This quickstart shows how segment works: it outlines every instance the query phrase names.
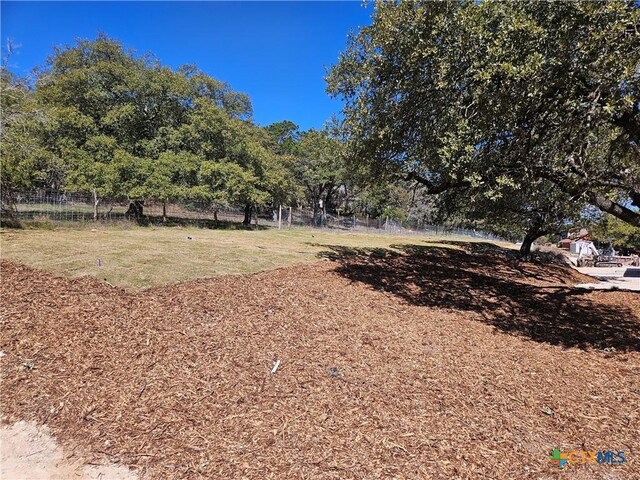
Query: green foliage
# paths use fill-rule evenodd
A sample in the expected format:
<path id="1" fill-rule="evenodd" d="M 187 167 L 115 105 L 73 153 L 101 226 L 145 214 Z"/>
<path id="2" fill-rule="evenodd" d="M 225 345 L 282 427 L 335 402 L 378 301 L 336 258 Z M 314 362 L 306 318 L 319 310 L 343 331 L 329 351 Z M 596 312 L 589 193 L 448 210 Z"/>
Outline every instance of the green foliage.
<path id="1" fill-rule="evenodd" d="M 555 229 L 572 219 L 586 201 L 634 225 L 640 226 L 640 214 L 627 206 L 631 202 L 640 203 L 640 36 L 632 27 L 640 24 L 640 10 L 635 2 L 470 2 L 415 2 L 378 2 L 372 24 L 350 38 L 349 45 L 328 77 L 328 92 L 345 99 L 344 119 L 350 161 L 371 178 L 408 177 L 421 183 L 432 194 L 450 193 L 445 198 L 473 217 L 502 230 Z"/>
<path id="2" fill-rule="evenodd" d="M 206 203 L 215 208 L 223 206 L 244 206 L 247 216 L 257 207 L 273 207 L 279 205 L 310 205 L 318 214 L 322 200 L 324 212 L 336 210 L 341 202 L 347 203 L 347 184 L 349 180 L 344 164 L 343 146 L 332 130 L 300 132 L 296 123 L 285 121 L 261 128 L 251 122 L 252 109 L 249 98 L 189 64 L 174 70 L 164 66 L 151 55 L 139 56 L 101 33 L 95 40 L 79 40 L 73 45 L 56 49 L 33 83 L 25 82 L 3 70 L 2 82 L 3 90 L 3 108 L 7 121 L 3 122 L 2 143 L 3 191 L 8 192 L 37 188 L 92 192 L 96 205 L 105 197 L 126 198 L 142 209 L 142 200 L 175 201 Z M 376 207 L 379 213 L 385 206 L 381 203 Z"/>
<path id="3" fill-rule="evenodd" d="M 286 160 L 287 169 L 293 173 L 290 199 L 290 203 L 297 203 L 303 195 L 307 204 L 313 208 L 315 215 L 321 211 L 320 202 L 323 201 L 323 211 L 335 211 L 337 207 L 337 193 L 347 180 L 341 141 L 337 140 L 328 129 L 319 130 L 311 129 L 302 133 L 295 123 L 287 120 L 269 125 L 265 129 L 271 139 L 277 146 L 276 151 L 284 155 Z"/>
<path id="4" fill-rule="evenodd" d="M 640 228 L 632 226 L 610 215 L 606 215 L 590 230 L 594 240 L 604 243 L 612 240 L 616 248 L 622 248 L 640 252 Z"/>
<path id="5" fill-rule="evenodd" d="M 266 127 L 266 130 L 279 147 L 281 152 L 286 153 L 293 153 L 296 144 L 299 140 L 300 134 L 298 125 L 288 120 L 275 123 Z"/>
<path id="6" fill-rule="evenodd" d="M 381 213 L 381 217 L 384 218 L 393 220 L 402 221 L 406 220 L 407 218 L 406 212 L 402 209 L 398 207 L 386 206 Z"/>
<path id="7" fill-rule="evenodd" d="M 376 182 L 369 185 L 363 186 L 359 189 L 356 201 L 354 203 L 355 208 L 361 212 L 371 217 L 390 218 L 396 220 L 405 220 L 415 203 L 410 190 L 407 186 L 399 183 Z"/>
<path id="8" fill-rule="evenodd" d="M 47 117 L 47 112 L 40 108 L 29 88 L 26 80 L 18 78 L 3 67 L 0 71 L 0 93 L 2 113 L 2 121 L 0 125 L 0 189 L 2 193 L 3 208 L 11 204 L 13 195 L 17 192 L 32 188 L 36 185 L 50 181 L 55 182 L 59 179 L 60 167 L 57 157 L 44 149 L 40 141 L 38 133 Z"/>
<path id="9" fill-rule="evenodd" d="M 248 96 L 234 91 L 226 84 L 210 77 L 192 66 L 184 66 L 175 71 L 162 65 L 152 56 L 137 56 L 101 33 L 94 41 L 82 40 L 70 47 L 56 49 L 36 81 L 34 90 L 20 85 L 15 78 L 3 70 L 3 90 L 11 90 L 16 95 L 7 98 L 6 109 L 16 113 L 3 131 L 3 181 L 16 189 L 27 189 L 35 186 L 94 192 L 97 198 L 108 196 L 138 199 L 175 200 L 188 199 L 208 202 L 214 205 L 264 205 L 289 201 L 295 197 L 296 186 L 292 172 L 293 161 L 267 132 L 251 123 L 252 108 Z M 46 121 L 37 122 L 36 110 L 47 111 Z M 24 142 L 25 131 L 33 135 L 29 142 Z M 54 172 L 57 183 L 50 181 Z"/>
<path id="10" fill-rule="evenodd" d="M 299 183 L 303 186 L 308 203 L 317 211 L 322 200 L 324 209 L 332 210 L 334 206 L 332 202 L 337 189 L 342 185 L 345 177 L 345 172 L 343 168 L 342 145 L 335 139 L 331 137 L 327 131 L 319 131 L 312 129 L 301 134 L 299 140 L 294 146 L 293 151 L 296 157 L 295 168 L 295 174 Z"/>

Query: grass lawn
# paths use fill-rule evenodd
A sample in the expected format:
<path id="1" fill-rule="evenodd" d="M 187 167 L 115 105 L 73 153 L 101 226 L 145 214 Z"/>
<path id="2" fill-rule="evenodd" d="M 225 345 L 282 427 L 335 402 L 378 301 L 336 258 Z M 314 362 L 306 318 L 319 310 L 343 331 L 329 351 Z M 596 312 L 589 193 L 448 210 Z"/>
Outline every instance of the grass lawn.
<path id="1" fill-rule="evenodd" d="M 239 230 L 212 230 L 199 228 L 98 226 L 80 228 L 61 227 L 51 230 L 23 229 L 0 229 L 0 250 L 2 258 L 13 260 L 43 269 L 74 276 L 93 275 L 115 285 L 138 288 L 161 285 L 217 275 L 251 273 L 294 264 L 317 261 L 319 252 L 327 250 L 327 246 L 365 247 L 369 248 L 386 247 L 395 244 L 421 244 L 457 239 L 453 237 L 406 236 L 347 232 L 336 230 L 291 229 Z M 99 258 L 102 266 L 96 266 Z"/>

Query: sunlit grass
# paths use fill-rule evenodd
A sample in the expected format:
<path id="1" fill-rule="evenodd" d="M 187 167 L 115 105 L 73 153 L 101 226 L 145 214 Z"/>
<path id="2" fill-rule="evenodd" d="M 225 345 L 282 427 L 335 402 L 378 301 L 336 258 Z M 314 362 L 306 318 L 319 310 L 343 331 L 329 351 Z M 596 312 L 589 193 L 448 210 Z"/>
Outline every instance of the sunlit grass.
<path id="1" fill-rule="evenodd" d="M 165 227 L 133 227 L 127 228 L 99 226 L 95 228 L 56 228 L 52 230 L 24 230 L 0 229 L 0 249 L 1 257 L 59 273 L 73 276 L 92 275 L 115 285 L 138 288 L 166 284 L 219 275 L 251 273 L 295 264 L 319 261 L 318 254 L 331 246 L 374 248 L 388 248 L 394 244 L 414 244 L 423 245 L 444 240 L 471 240 L 467 238 L 410 236 L 358 233 L 335 230 L 295 229 L 235 230 L 213 230 L 197 228 Z"/>

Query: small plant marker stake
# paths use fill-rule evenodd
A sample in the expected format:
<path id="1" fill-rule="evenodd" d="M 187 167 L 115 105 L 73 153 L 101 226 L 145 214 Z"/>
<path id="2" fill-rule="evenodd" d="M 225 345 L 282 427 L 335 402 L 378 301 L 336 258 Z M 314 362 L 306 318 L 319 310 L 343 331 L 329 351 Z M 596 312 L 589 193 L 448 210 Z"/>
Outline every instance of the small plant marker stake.
<path id="1" fill-rule="evenodd" d="M 281 363 L 281 360 L 277 359 L 279 360 L 276 360 L 275 364 L 272 369 L 271 372 L 273 374 L 275 374 L 279 367 Z"/>

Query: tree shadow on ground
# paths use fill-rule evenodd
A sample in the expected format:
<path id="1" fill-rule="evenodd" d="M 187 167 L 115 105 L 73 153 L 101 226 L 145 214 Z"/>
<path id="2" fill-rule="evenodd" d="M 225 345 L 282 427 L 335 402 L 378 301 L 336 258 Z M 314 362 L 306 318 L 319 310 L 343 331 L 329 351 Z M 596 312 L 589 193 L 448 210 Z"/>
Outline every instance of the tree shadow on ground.
<path id="1" fill-rule="evenodd" d="M 168 216 L 165 221 L 162 216 L 146 216 L 145 218 L 147 223 L 153 225 L 192 227 L 220 230 L 264 230 L 272 228 L 266 225 L 257 225 L 253 223 L 249 225 L 243 224 L 242 222 L 227 220 L 200 219 Z"/>
<path id="2" fill-rule="evenodd" d="M 216 230 L 266 230 L 273 227 L 266 225 L 244 224 L 238 221 L 220 219 L 216 221 L 212 219 L 169 216 L 164 218 L 160 215 L 145 215 L 138 219 L 133 216 L 118 212 L 109 214 L 109 216 L 100 215 L 98 223 L 112 224 L 121 222 L 144 226 L 191 227 Z M 86 214 L 83 220 L 81 216 L 76 215 L 74 220 L 71 216 L 65 219 L 64 215 L 51 214 L 44 212 L 23 210 L 19 216 L 14 217 L 7 215 L 0 217 L 0 226 L 15 229 L 22 229 L 26 227 L 35 228 L 51 228 L 57 225 L 67 225 L 82 222 L 93 225 L 92 214 Z"/>
<path id="3" fill-rule="evenodd" d="M 589 298 L 589 291 L 571 288 L 571 278 L 575 273 L 563 266 L 519 262 L 514 252 L 486 243 L 447 242 L 434 246 L 408 245 L 392 245 L 391 249 L 379 248 L 370 249 L 323 245 L 329 249 L 318 254 L 336 262 L 336 272 L 351 280 L 365 283 L 376 289 L 393 293 L 413 305 L 442 308 L 479 314 L 478 318 L 504 332 L 523 336 L 533 340 L 567 347 L 590 348 L 613 348 L 624 351 L 640 351 L 640 318 L 627 306 L 595 302 Z"/>

